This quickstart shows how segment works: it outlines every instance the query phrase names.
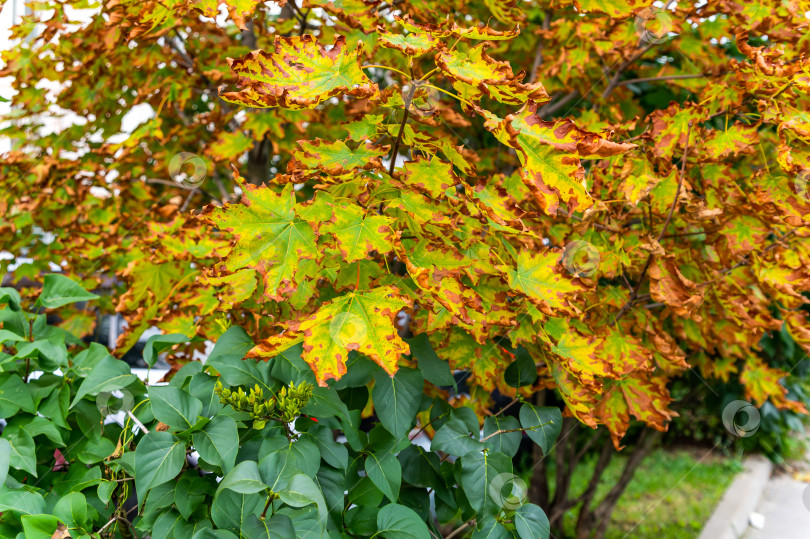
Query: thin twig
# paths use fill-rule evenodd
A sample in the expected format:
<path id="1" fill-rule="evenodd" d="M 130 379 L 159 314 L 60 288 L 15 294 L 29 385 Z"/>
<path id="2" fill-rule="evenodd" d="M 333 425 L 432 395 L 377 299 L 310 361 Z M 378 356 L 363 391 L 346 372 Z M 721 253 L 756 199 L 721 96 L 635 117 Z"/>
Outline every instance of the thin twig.
<path id="1" fill-rule="evenodd" d="M 679 197 L 684 178 L 689 146 L 689 141 L 691 132 L 692 122 L 690 121 L 688 125 L 687 136 L 685 144 L 683 157 L 681 163 L 681 171 L 679 177 L 676 193 L 673 201 L 671 205 L 665 222 L 656 240 L 656 243 L 660 242 L 669 224 Z M 650 252 L 638 280 L 628 300 L 619 311 L 613 321 L 613 325 L 616 325 L 621 318 L 632 308 L 638 298 L 638 293 L 651 264 L 653 259 L 654 254 Z"/>
<path id="2" fill-rule="evenodd" d="M 681 164 L 681 170 L 677 186 L 675 197 L 671 205 L 665 222 L 655 242 L 660 242 L 670 222 L 679 197 L 685 175 L 685 171 L 692 125 L 691 120 L 688 124 L 687 135 L 684 149 L 684 153 Z"/>
<path id="3" fill-rule="evenodd" d="M 116 514 L 112 519 L 111 519 L 103 526 L 98 530 L 95 533 L 100 535 L 101 533 L 102 532 L 114 522 L 116 522 L 117 518 L 118 518 Z"/>
<path id="4" fill-rule="evenodd" d="M 150 431 L 146 428 L 143 424 L 132 412 L 128 410 L 126 413 L 137 425 L 144 433 L 149 434 Z"/>
<path id="5" fill-rule="evenodd" d="M 713 279 L 699 283 L 695 286 L 700 287 L 715 283 L 731 272 L 740 267 L 748 265 L 750 262 L 750 258 L 753 253 L 748 253 L 740 261 L 731 267 L 727 268 L 721 272 L 719 276 Z M 795 228 L 775 240 L 774 243 L 761 250 L 759 253 L 762 254 L 766 253 L 780 245 L 781 242 L 796 232 Z"/>
<path id="6" fill-rule="evenodd" d="M 398 152 L 407 122 L 409 115 L 409 109 L 411 105 L 416 88 L 416 84 L 412 82 L 404 102 L 404 111 L 398 134 L 393 147 L 389 170 L 389 175 L 393 177 Z"/>
<path id="7" fill-rule="evenodd" d="M 428 427 L 431 426 L 434 421 L 436 421 L 449 414 L 449 412 L 446 412 L 436 417 L 426 424 L 421 426 L 419 430 L 412 436 L 409 437 L 409 441 L 413 441 L 417 437 Z"/>
<path id="8" fill-rule="evenodd" d="M 471 525 L 475 525 L 476 520 L 471 520 L 467 522 L 466 522 L 459 527 L 455 530 L 445 537 L 445 539 L 451 539 L 456 536 L 463 532 L 467 527 Z"/>
<path id="9" fill-rule="evenodd" d="M 609 83 L 602 95 L 602 98 L 605 99 L 610 96 L 614 89 L 618 86 L 620 77 L 624 70 L 646 53 L 646 52 L 656 44 L 654 42 L 650 42 L 644 47 L 639 49 L 618 67 L 615 74 Z"/>
<path id="10" fill-rule="evenodd" d="M 497 417 L 503 413 L 518 401 L 518 400 L 519 399 L 515 398 L 507 405 L 496 413 L 493 417 Z"/>
<path id="11" fill-rule="evenodd" d="M 700 235 L 709 234 L 705 231 L 701 231 L 697 232 L 689 232 L 672 234 L 668 234 L 663 236 L 663 239 L 689 236 Z"/>
<path id="12" fill-rule="evenodd" d="M 557 112 L 574 99 L 579 96 L 579 92 L 577 90 L 573 90 L 553 103 L 548 103 L 538 111 L 538 116 L 549 116 Z"/>
<path id="13" fill-rule="evenodd" d="M 650 82 L 672 80 L 677 80 L 701 78 L 705 78 L 707 76 L 703 74 L 685 74 L 681 75 L 669 75 L 654 77 L 646 77 L 642 78 L 628 79 L 618 82 L 616 86 L 646 82 Z"/>
<path id="14" fill-rule="evenodd" d="M 195 191 L 199 191 L 211 199 L 221 204 L 223 203 L 219 198 L 205 190 L 199 187 L 193 187 L 190 189 L 182 184 L 178 182 L 154 178 L 149 178 L 145 180 L 145 183 L 152 184 L 157 184 L 175 187 L 181 189 Z"/>

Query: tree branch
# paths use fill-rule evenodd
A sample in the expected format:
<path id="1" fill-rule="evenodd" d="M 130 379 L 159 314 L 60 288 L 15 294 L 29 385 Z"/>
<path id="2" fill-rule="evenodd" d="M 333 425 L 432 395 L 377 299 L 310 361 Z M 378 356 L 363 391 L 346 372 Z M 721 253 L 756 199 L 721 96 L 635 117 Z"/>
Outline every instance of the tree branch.
<path id="1" fill-rule="evenodd" d="M 389 175 L 393 177 L 398 152 L 407 122 L 409 115 L 409 109 L 411 105 L 416 88 L 416 83 L 412 81 L 408 92 L 404 102 L 404 113 L 393 148 L 389 169 Z"/>
<path id="2" fill-rule="evenodd" d="M 721 273 L 717 278 L 697 284 L 698 287 L 705 286 L 718 281 L 726 275 L 737 269 L 750 263 L 750 258 L 752 253 L 748 253 L 737 263 L 733 266 L 725 269 Z M 780 245 L 782 241 L 795 233 L 797 229 L 792 229 L 774 241 L 774 243 L 759 251 L 759 255 L 766 253 Z"/>
<path id="3" fill-rule="evenodd" d="M 245 29 L 240 32 L 241 42 L 251 50 L 257 49 L 257 41 L 254 28 L 254 24 L 252 20 L 248 20 L 245 25 Z"/>
<path id="4" fill-rule="evenodd" d="M 199 187 L 194 187 L 190 189 L 177 182 L 166 180 L 154 178 L 149 178 L 144 181 L 149 184 L 157 184 L 175 187 L 185 190 L 198 191 L 202 193 L 211 199 L 221 204 L 223 203 L 219 198 L 205 190 Z"/>
<path id="5" fill-rule="evenodd" d="M 681 170 L 674 199 L 671 205 L 665 222 L 655 242 L 660 242 L 670 222 L 681 191 L 684 178 L 690 138 L 692 125 L 691 120 L 688 124 L 687 134 L 681 166 Z"/>
<path id="6" fill-rule="evenodd" d="M 552 103 L 551 102 L 547 104 L 538 111 L 538 116 L 549 116 L 557 112 L 573 100 L 579 96 L 579 92 L 577 90 L 573 90 L 556 101 Z"/>
<path id="7" fill-rule="evenodd" d="M 685 174 L 686 164 L 688 153 L 692 122 L 690 121 L 688 125 L 687 136 L 685 144 L 683 157 L 681 163 L 681 171 L 679 177 L 676 193 L 673 201 L 671 205 L 665 222 L 656 240 L 656 243 L 660 242 L 669 224 L 679 197 Z M 635 303 L 638 297 L 638 293 L 651 264 L 654 255 L 650 252 L 635 287 L 632 292 L 630 297 L 614 319 L 612 325 L 616 325 L 621 318 L 630 310 Z"/>
<path id="8" fill-rule="evenodd" d="M 608 494 L 600 503 L 594 514 L 596 518 L 596 528 L 595 539 L 601 539 L 604 535 L 610 520 L 610 517 L 617 502 L 626 489 L 633 477 L 639 465 L 649 453 L 654 445 L 661 437 L 661 432 L 645 429 L 642 433 L 638 442 L 627 462 L 620 478 Z M 594 529 L 589 526 L 589 530 Z"/>
<path id="9" fill-rule="evenodd" d="M 603 93 L 601 97 L 606 100 L 618 85 L 620 77 L 624 70 L 641 57 L 651 48 L 656 44 L 652 42 L 637 50 L 631 57 L 626 60 L 617 68 L 616 72 Z"/>

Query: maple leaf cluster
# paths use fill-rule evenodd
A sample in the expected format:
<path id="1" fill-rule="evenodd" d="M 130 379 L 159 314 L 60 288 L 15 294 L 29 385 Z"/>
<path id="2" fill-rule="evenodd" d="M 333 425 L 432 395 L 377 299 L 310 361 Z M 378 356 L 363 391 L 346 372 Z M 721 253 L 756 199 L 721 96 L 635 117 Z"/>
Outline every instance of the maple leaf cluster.
<path id="1" fill-rule="evenodd" d="M 493 389 L 511 397 L 555 388 L 570 414 L 589 426 L 606 425 L 618 448 L 632 418 L 663 431 L 673 416 L 668 384 L 694 366 L 708 379 L 738 378 L 751 401 L 804 412 L 779 382 L 787 373 L 769 366 L 757 353 L 762 335 L 783 329 L 810 353 L 807 294 L 810 289 L 810 139 L 806 11 L 798 2 L 688 3 L 662 10 L 638 1 L 410 2 L 304 0 L 303 4 L 249 1 L 118 1 L 77 24 L 69 1 L 46 2 L 52 12 L 26 16 L 13 35 L 33 38 L 3 56 L 2 76 L 14 77 L 13 122 L 4 132 L 19 143 L 1 158 L 3 250 L 33 258 L 14 275 L 35 277 L 54 260 L 69 274 L 114 284 L 115 294 L 105 302 L 129 321 L 117 351 L 127 351 L 147 327 L 214 340 L 232 325 L 242 325 L 257 342 L 249 358 L 273 358 L 298 342 L 320 385 L 346 374 L 355 353 L 365 355 L 390 374 L 413 361 L 405 335 L 426 334 L 438 357 L 465 376 L 471 392 L 454 400 L 486 414 Z M 530 386 L 511 387 L 503 377 L 516 349 L 525 349 L 536 364 L 537 378 Z M 77 309 L 65 322 L 87 334 L 93 318 Z M 138 107 L 150 111 L 135 129 L 123 127 L 125 115 Z M 44 114 L 64 116 L 69 127 L 49 130 Z M 429 382 L 425 393 L 450 397 L 447 388 Z M 168 163 L 187 152 L 182 175 Z M 36 83 L 45 79 L 61 83 L 53 93 Z"/>

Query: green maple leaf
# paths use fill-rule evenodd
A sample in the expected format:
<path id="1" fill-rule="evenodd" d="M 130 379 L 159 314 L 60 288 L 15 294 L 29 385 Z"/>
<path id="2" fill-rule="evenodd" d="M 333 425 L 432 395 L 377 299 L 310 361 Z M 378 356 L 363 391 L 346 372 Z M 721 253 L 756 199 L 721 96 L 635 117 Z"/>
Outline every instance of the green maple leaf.
<path id="1" fill-rule="evenodd" d="M 296 288 L 295 273 L 302 259 L 314 259 L 318 256 L 315 234 L 308 223 L 296 217 L 294 210 L 295 198 L 292 184 L 288 184 L 281 193 L 276 193 L 269 188 L 252 186 L 242 183 L 244 191 L 241 204 L 229 204 L 211 211 L 210 220 L 220 228 L 228 229 L 238 238 L 225 263 L 227 270 L 234 271 L 247 267 L 255 269 L 264 276 L 265 296 L 281 301 Z"/>
<path id="2" fill-rule="evenodd" d="M 251 137 L 247 137 L 240 130 L 239 132 L 229 133 L 226 132 L 221 134 L 218 140 L 209 145 L 208 151 L 216 160 L 230 160 L 241 155 L 253 147 L 254 141 Z"/>
<path id="3" fill-rule="evenodd" d="M 367 98 L 377 94 L 378 88 L 365 75 L 360 66 L 360 48 L 348 51 L 345 36 L 338 37 L 333 46 L 328 49 L 319 43 L 312 34 L 288 37 L 279 36 L 274 39 L 272 52 L 257 50 L 239 59 L 228 59 L 231 69 L 240 77 L 239 83 L 242 88 L 240 92 L 225 92 L 220 94 L 223 100 L 237 104 L 260 108 L 279 107 L 291 109 L 311 109 L 329 98 L 346 94 L 356 97 Z"/>
<path id="4" fill-rule="evenodd" d="M 610 365 L 612 371 L 618 376 L 622 376 L 638 370 L 652 370 L 653 366 L 652 359 L 652 351 L 645 347 L 639 339 L 631 335 L 624 334 L 617 329 L 609 333 L 601 343 L 598 356 Z"/>
<path id="5" fill-rule="evenodd" d="M 608 427 L 613 442 L 618 451 L 621 446 L 620 442 L 630 424 L 630 415 L 652 427 L 660 431 L 666 431 L 667 423 L 677 414 L 669 409 L 671 398 L 664 378 L 654 377 L 643 371 L 638 371 L 631 375 L 609 383 L 593 411 L 593 415 Z"/>
<path id="6" fill-rule="evenodd" d="M 383 115 L 365 115 L 359 119 L 342 125 L 349 134 L 350 138 L 355 141 L 362 141 L 374 137 L 381 127 L 383 120 Z"/>
<path id="7" fill-rule="evenodd" d="M 484 2 L 491 12 L 494 17 L 506 24 L 515 27 L 526 19 L 527 15 L 523 10 L 518 0 L 484 0 Z"/>
<path id="8" fill-rule="evenodd" d="M 527 295 L 540 309 L 548 314 L 553 314 L 554 310 L 570 311 L 568 297 L 585 290 L 584 286 L 578 281 L 562 273 L 558 263 L 561 255 L 552 251 L 533 253 L 522 250 L 518 256 L 517 269 L 508 269 L 509 283 L 510 287 Z"/>
<path id="9" fill-rule="evenodd" d="M 447 361 L 452 369 L 469 371 L 470 380 L 476 385 L 489 390 L 494 390 L 503 379 L 503 373 L 510 362 L 507 358 L 505 350 L 491 342 L 482 345 L 478 342 L 468 333 L 456 327 L 451 330 L 444 346 L 434 345 L 437 355 L 442 359 Z"/>
<path id="10" fill-rule="evenodd" d="M 188 4 L 189 7 L 194 8 L 199 11 L 205 16 L 213 19 L 217 18 L 219 11 L 219 6 L 224 4 L 231 18 L 241 30 L 246 30 L 246 20 L 253 16 L 256 6 L 261 2 L 258 0 L 191 0 Z"/>
<path id="11" fill-rule="evenodd" d="M 432 244 L 426 239 L 421 239 L 415 247 L 408 249 L 409 257 L 416 265 L 425 268 L 433 267 L 445 270 L 454 270 L 472 265 L 476 261 L 464 255 L 455 249 L 444 244 Z"/>
<path id="12" fill-rule="evenodd" d="M 436 62 L 440 69 L 455 82 L 454 86 L 473 99 L 477 98 L 481 94 L 485 94 L 501 102 L 516 105 L 531 101 L 541 104 L 548 101 L 549 97 L 541 83 L 522 84 L 523 72 L 515 76 L 509 63 L 496 61 L 484 52 L 488 46 L 485 42 L 465 52 L 457 50 L 439 52 L 436 56 Z M 464 88 L 465 84 L 474 88 Z"/>
<path id="13" fill-rule="evenodd" d="M 149 298 L 150 293 L 157 298 L 163 298 L 170 293 L 175 284 L 185 277 L 187 270 L 183 268 L 181 264 L 177 262 L 154 263 L 148 259 L 141 259 L 131 262 L 122 274 L 132 279 L 128 293 L 124 297 L 129 305 L 137 305 Z"/>
<path id="14" fill-rule="evenodd" d="M 726 239 L 729 250 L 736 255 L 740 253 L 746 253 L 751 251 L 762 245 L 769 233 L 769 228 L 761 221 L 755 217 L 748 215 L 737 215 L 724 223 L 719 231 Z"/>
<path id="15" fill-rule="evenodd" d="M 461 27 L 455 22 L 448 19 L 436 24 L 421 25 L 413 21 L 408 14 L 402 18 L 396 18 L 397 22 L 410 32 L 415 33 L 426 33 L 438 38 L 443 38 L 451 36 L 463 37 L 467 39 L 477 40 L 492 41 L 510 40 L 519 35 L 520 29 L 516 26 L 513 30 L 499 31 L 487 26 L 474 26 L 467 28 Z"/>
<path id="16" fill-rule="evenodd" d="M 315 313 L 300 321 L 286 323 L 284 332 L 261 342 L 250 352 L 249 357 L 272 358 L 298 342 L 303 342 L 303 358 L 311 367 L 319 384 L 324 386 L 327 379 L 338 379 L 346 373 L 346 362 L 349 351 L 354 350 L 367 356 L 393 376 L 397 370 L 400 354 L 410 354 L 409 346 L 400 338 L 393 322 L 398 312 L 412 303 L 409 298 L 399 295 L 396 287 L 384 286 L 365 292 L 351 292 L 323 304 Z"/>
<path id="17" fill-rule="evenodd" d="M 592 337 L 587 337 L 574 330 L 570 329 L 565 332 L 551 350 L 568 371 L 578 378 L 580 382 L 592 388 L 599 386 L 598 378 L 609 377 L 615 377 L 610 364 L 599 355 L 599 350 L 602 342 Z"/>
<path id="18" fill-rule="evenodd" d="M 427 33 L 416 32 L 405 35 L 385 33 L 381 35 L 379 39 L 381 45 L 385 47 L 397 49 L 410 56 L 420 56 L 435 49 L 439 42 L 437 38 Z"/>
<path id="19" fill-rule="evenodd" d="M 340 140 L 332 142 L 327 142 L 319 139 L 315 141 L 298 141 L 303 151 L 297 151 L 292 155 L 302 164 L 311 169 L 320 170 L 333 175 L 338 175 L 352 170 L 361 169 L 382 168 L 380 157 L 386 155 L 389 147 L 376 147 L 368 143 L 362 144 L 354 149 L 349 148 L 346 143 Z"/>
<path id="20" fill-rule="evenodd" d="M 620 176 L 621 182 L 620 189 L 625 199 L 634 206 L 638 206 L 639 202 L 643 199 L 661 182 L 662 178 L 657 175 L 653 169 L 651 164 L 646 160 L 634 160 L 626 162 L 621 171 Z"/>
<path id="21" fill-rule="evenodd" d="M 623 19 L 632 15 L 634 11 L 641 7 L 647 7 L 649 3 L 637 0 L 612 0 L 608 3 L 603 0 L 577 0 L 576 4 L 581 11 L 586 12 L 603 12 L 615 18 L 619 18 Z"/>
<path id="22" fill-rule="evenodd" d="M 409 161 L 404 164 L 401 180 L 405 183 L 418 189 L 436 198 L 442 197 L 447 189 L 458 184 L 461 180 L 454 174 L 452 165 L 437 158 L 428 159 L 419 158 L 414 161 Z"/>
<path id="23" fill-rule="evenodd" d="M 333 205 L 333 219 L 320 227 L 320 233 L 331 233 L 337 241 L 339 249 L 345 261 L 350 262 L 367 258 L 371 251 L 376 251 L 381 254 L 389 252 L 394 248 L 391 241 L 394 219 L 384 216 L 369 214 L 361 208 L 355 205 Z"/>
<path id="24" fill-rule="evenodd" d="M 469 309 L 483 311 L 481 301 L 472 289 L 462 283 L 462 273 L 458 270 L 459 262 L 469 265 L 472 261 L 465 261 L 456 251 L 438 246 L 428 249 L 424 241 L 420 242 L 417 247 L 419 264 L 415 264 L 408 254 L 414 251 L 406 248 L 397 240 L 397 255 L 405 264 L 411 278 L 417 286 L 431 294 L 434 300 L 445 308 L 447 312 L 458 318 L 462 323 L 473 324 Z"/>
<path id="25" fill-rule="evenodd" d="M 519 209 L 514 198 L 510 194 L 508 190 L 500 186 L 493 181 L 488 182 L 481 182 L 471 189 L 470 193 L 479 209 L 484 213 L 493 221 L 499 225 L 512 227 L 518 230 L 525 230 L 526 228 L 520 218 L 526 213 Z"/>
<path id="26" fill-rule="evenodd" d="M 608 141 L 596 134 L 579 129 L 571 120 L 565 119 L 548 122 L 542 120 L 536 113 L 537 105 L 530 103 L 519 112 L 508 116 L 503 120 L 490 115 L 486 125 L 500 140 L 517 151 L 522 166 L 521 177 L 540 207 L 549 215 L 556 215 L 560 201 L 565 202 L 570 211 L 586 209 L 593 204 L 584 184 L 584 170 L 580 163 L 580 157 L 607 157 L 620 154 L 634 148 L 635 144 L 623 144 Z"/>
<path id="27" fill-rule="evenodd" d="M 701 149 L 709 159 L 718 160 L 741 154 L 755 154 L 755 146 L 759 141 L 757 124 L 749 127 L 739 124 L 734 124 L 726 130 L 713 130 L 703 143 Z"/>
<path id="28" fill-rule="evenodd" d="M 309 8 L 317 7 L 336 16 L 351 27 L 366 30 L 367 32 L 375 28 L 380 21 L 379 4 L 362 0 L 307 0 L 305 6 Z"/>
<path id="29" fill-rule="evenodd" d="M 695 108 L 680 109 L 677 104 L 673 104 L 667 109 L 654 111 L 650 117 L 652 124 L 651 135 L 655 141 L 654 152 L 657 157 L 671 158 L 675 153 L 677 148 L 685 145 L 690 122 L 696 123 L 701 120 L 702 116 L 701 112 Z M 693 129 L 691 136 L 693 145 L 695 133 Z"/>

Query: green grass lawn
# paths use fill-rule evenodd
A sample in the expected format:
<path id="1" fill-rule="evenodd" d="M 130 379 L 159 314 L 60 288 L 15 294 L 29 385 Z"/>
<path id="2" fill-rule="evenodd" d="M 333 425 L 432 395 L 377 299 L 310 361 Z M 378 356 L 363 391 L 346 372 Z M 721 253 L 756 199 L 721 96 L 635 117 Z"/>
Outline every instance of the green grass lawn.
<path id="1" fill-rule="evenodd" d="M 742 467 L 739 460 L 708 453 L 706 449 L 693 449 L 665 450 L 659 449 L 650 454 L 640 465 L 626 491 L 618 502 L 606 535 L 606 539 L 687 539 L 697 537 L 727 488 Z M 626 457 L 614 458 L 604 473 L 598 490 L 597 499 L 605 495 L 620 476 Z M 572 485 L 573 494 L 578 495 L 583 491 L 591 475 L 595 462 L 595 458 L 577 468 Z M 566 532 L 572 535 L 578 510 L 573 510 L 566 514 L 564 524 Z"/>

